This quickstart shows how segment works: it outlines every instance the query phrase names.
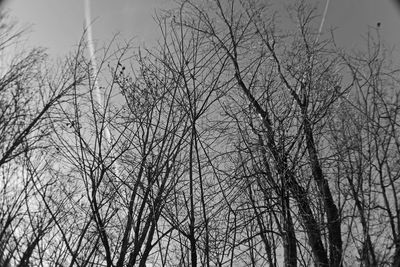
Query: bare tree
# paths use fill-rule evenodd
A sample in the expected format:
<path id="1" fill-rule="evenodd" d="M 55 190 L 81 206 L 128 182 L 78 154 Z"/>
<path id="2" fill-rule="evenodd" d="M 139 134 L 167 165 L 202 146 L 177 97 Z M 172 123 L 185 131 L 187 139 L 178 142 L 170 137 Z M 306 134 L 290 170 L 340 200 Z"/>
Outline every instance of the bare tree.
<path id="1" fill-rule="evenodd" d="M 188 0 L 179 2 L 177 8 L 163 13 L 156 18 L 162 35 L 158 45 L 152 49 L 134 49 L 131 42 L 114 41 L 97 51 L 98 69 L 84 55 L 84 43 L 58 68 L 50 67 L 42 50 L 17 55 L 4 69 L 0 82 L 0 187 L 2 191 L 0 205 L 0 264 L 6 266 L 145 266 L 149 263 L 160 266 L 340 266 L 359 264 L 363 266 L 398 266 L 400 261 L 400 212 L 398 207 L 399 159 L 400 146 L 398 133 L 399 113 L 398 72 L 388 60 L 390 55 L 378 39 L 368 35 L 366 52 L 347 53 L 337 47 L 333 38 L 323 39 L 315 28 L 315 9 L 302 0 L 288 9 L 289 23 L 261 0 L 226 0 L 194 1 Z M 1 49 L 10 48 L 18 34 L 11 31 L 3 37 Z"/>
<path id="2" fill-rule="evenodd" d="M 206 11 L 202 6 L 189 2 L 185 2 L 189 9 L 196 14 L 199 22 L 194 23 L 186 22 L 187 27 L 196 29 L 207 37 L 211 46 L 219 49 L 222 57 L 227 57 L 231 63 L 232 74 L 235 78 L 241 94 L 245 96 L 251 108 L 260 118 L 254 131 L 259 132 L 259 137 L 265 146 L 264 156 L 271 159 L 283 184 L 283 188 L 287 188 L 298 205 L 301 222 L 307 235 L 309 244 L 312 249 L 315 263 L 322 266 L 340 266 L 341 256 L 341 236 L 339 215 L 327 182 L 323 176 L 317 153 L 313 128 L 324 112 L 321 107 L 327 108 L 334 97 L 334 91 L 323 99 L 313 99 L 312 93 L 319 84 L 312 84 L 326 74 L 316 72 L 318 53 L 324 53 L 324 44 L 311 42 L 312 34 L 309 27 L 312 17 L 301 4 L 295 14 L 300 31 L 290 36 L 295 45 L 289 53 L 285 51 L 283 41 L 291 40 L 280 40 L 274 26 L 274 22 L 262 20 L 267 16 L 265 6 L 256 0 L 248 3 L 236 2 L 213 1 Z M 291 162 L 297 162 L 302 159 L 291 158 L 291 152 L 297 154 L 308 152 L 308 168 L 324 202 L 324 208 L 328 221 L 327 225 L 329 234 L 330 260 L 323 244 L 322 225 L 316 220 L 307 191 L 300 182 L 296 174 L 296 165 L 292 166 Z M 295 266 L 297 260 L 295 240 L 289 210 L 289 198 L 285 197 L 281 203 L 286 233 L 287 266 Z M 294 61 L 309 62 L 303 67 L 293 65 Z M 286 103 L 276 100 L 279 95 L 290 99 Z M 282 88 L 272 97 L 274 86 Z M 331 62 L 325 65 L 325 72 L 329 72 Z M 325 86 L 334 87 L 333 81 L 327 82 Z M 291 151 L 301 146 L 299 152 Z M 287 192 L 279 192 L 285 196 Z M 215 10 L 210 16 L 210 10 Z"/>
<path id="3" fill-rule="evenodd" d="M 74 86 L 81 82 L 82 77 L 74 77 L 71 73 L 69 67 L 73 60 L 68 60 L 56 70 L 49 68 L 46 54 L 40 48 L 25 52 L 21 43 L 22 31 L 18 31 L 15 25 L 2 20 L 2 33 L 0 49 L 3 55 L 10 55 L 2 61 L 0 84 L 0 162 L 1 180 L 0 184 L 1 196 L 0 231 L 0 261 L 2 266 L 28 266 L 34 262 L 38 265 L 42 264 L 42 246 L 54 225 L 54 221 L 44 207 L 43 197 L 48 197 L 51 191 L 53 180 L 43 174 L 51 164 L 47 154 L 50 148 L 49 138 L 52 134 L 51 117 L 56 106 L 67 99 Z"/>
<path id="4" fill-rule="evenodd" d="M 395 266 L 399 265 L 398 242 L 398 188 L 398 170 L 396 166 L 398 159 L 398 124 L 399 94 L 396 89 L 398 82 L 398 71 L 390 61 L 390 51 L 384 47 L 376 32 L 369 32 L 367 36 L 367 49 L 355 55 L 343 55 L 343 59 L 354 82 L 353 91 L 340 101 L 338 116 L 331 122 L 332 128 L 332 144 L 336 171 L 340 184 L 340 188 L 346 228 L 347 228 L 346 247 L 357 250 L 358 256 L 354 261 L 359 262 L 364 266 Z"/>

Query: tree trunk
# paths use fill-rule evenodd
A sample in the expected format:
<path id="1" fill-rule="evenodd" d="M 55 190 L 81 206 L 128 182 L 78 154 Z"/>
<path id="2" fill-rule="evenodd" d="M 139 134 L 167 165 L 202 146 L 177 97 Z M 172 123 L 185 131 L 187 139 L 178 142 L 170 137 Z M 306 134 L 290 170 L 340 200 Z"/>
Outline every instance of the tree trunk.
<path id="1" fill-rule="evenodd" d="M 334 202 L 329 185 L 323 174 L 318 157 L 313 136 L 311 125 L 306 112 L 305 108 L 303 108 L 304 124 L 304 129 L 306 140 L 307 149 L 311 166 L 312 174 L 321 195 L 322 195 L 324 203 L 324 208 L 327 215 L 328 231 L 329 246 L 330 258 L 330 266 L 334 267 L 342 265 L 342 250 L 341 227 L 341 223 L 339 213 L 337 208 Z"/>

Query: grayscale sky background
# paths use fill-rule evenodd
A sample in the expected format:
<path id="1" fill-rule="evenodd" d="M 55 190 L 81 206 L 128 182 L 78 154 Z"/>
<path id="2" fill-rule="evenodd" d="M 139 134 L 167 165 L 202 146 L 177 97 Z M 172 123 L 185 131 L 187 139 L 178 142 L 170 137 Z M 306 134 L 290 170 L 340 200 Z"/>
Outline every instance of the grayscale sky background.
<path id="1" fill-rule="evenodd" d="M 29 39 L 32 44 L 47 47 L 50 55 L 61 56 L 70 51 L 79 40 L 82 35 L 84 24 L 84 0 L 9 0 L 5 7 L 11 16 L 15 18 L 23 25 L 32 25 L 32 30 Z M 325 31 L 332 27 L 336 28 L 335 35 L 339 44 L 348 48 L 356 48 L 363 44 L 362 36 L 366 34 L 368 27 L 376 27 L 377 22 L 381 22 L 380 33 L 390 46 L 395 46 L 398 54 L 400 43 L 400 11 L 393 1 L 387 0 L 331 0 L 330 3 L 324 28 Z M 158 30 L 153 18 L 156 8 L 168 8 L 171 4 L 172 0 L 91 0 L 92 21 L 94 18 L 93 37 L 97 43 L 107 43 L 115 33 L 120 32 L 122 38 L 129 39 L 134 37 L 137 44 L 147 43 L 150 47 L 157 38 Z M 326 0 L 320 0 L 321 8 L 325 6 Z"/>

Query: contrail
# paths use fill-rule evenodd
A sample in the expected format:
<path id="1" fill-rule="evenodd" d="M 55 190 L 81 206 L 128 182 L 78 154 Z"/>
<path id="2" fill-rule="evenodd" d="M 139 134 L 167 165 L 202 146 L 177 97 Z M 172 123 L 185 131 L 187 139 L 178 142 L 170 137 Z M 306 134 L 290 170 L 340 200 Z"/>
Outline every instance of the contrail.
<path id="1" fill-rule="evenodd" d="M 320 24 L 316 38 L 315 43 L 316 44 L 318 43 L 320 35 L 321 35 L 324 23 L 326 18 L 329 5 L 330 0 L 327 0 L 326 3 L 324 10 L 324 11 Z M 304 83 L 306 80 L 307 73 L 306 71 L 303 75 L 302 79 L 302 83 Z M 314 59 L 314 54 L 312 54 L 310 58 L 310 61 L 311 63 Z M 300 85 L 298 90 L 296 91 L 299 92 L 300 92 L 301 85 Z"/>
<path id="2" fill-rule="evenodd" d="M 93 41 L 92 32 L 92 27 L 90 7 L 90 0 L 85 0 L 85 21 L 87 44 L 89 49 L 89 53 L 91 62 L 91 74 L 93 78 L 94 82 L 94 89 L 99 107 L 104 116 L 104 121 L 107 117 L 107 112 L 103 105 L 103 100 L 99 85 L 98 76 L 98 70 Z M 108 126 L 106 120 L 104 123 L 104 129 L 106 141 L 108 145 L 111 145 L 111 134 Z M 119 165 L 117 161 L 115 161 L 115 168 L 114 170 L 116 175 L 119 176 Z M 112 157 L 114 153 L 111 152 L 110 154 Z"/>
<path id="3" fill-rule="evenodd" d="M 322 19 L 320 25 L 316 39 L 316 43 L 317 43 L 321 34 L 325 20 L 325 19 L 327 15 L 328 8 L 330 0 L 327 0 L 326 3 Z"/>
<path id="4" fill-rule="evenodd" d="M 103 101 L 102 97 L 98 83 L 98 69 L 96 61 L 95 51 L 93 42 L 92 31 L 91 13 L 90 8 L 90 0 L 85 0 L 85 23 L 87 42 L 91 63 L 92 69 L 91 67 L 92 72 L 91 74 L 94 80 L 94 88 L 98 104 L 99 104 L 100 108 L 103 113 L 105 118 L 107 117 L 106 114 L 105 108 L 103 106 Z M 107 125 L 105 125 L 105 135 L 106 139 L 109 144 L 111 143 L 111 137 L 109 129 Z"/>

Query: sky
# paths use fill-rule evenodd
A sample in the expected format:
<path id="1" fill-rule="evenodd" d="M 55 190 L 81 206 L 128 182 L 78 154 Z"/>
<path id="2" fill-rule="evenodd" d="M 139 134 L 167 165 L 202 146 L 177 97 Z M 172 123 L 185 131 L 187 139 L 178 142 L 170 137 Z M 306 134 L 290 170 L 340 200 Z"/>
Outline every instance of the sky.
<path id="1" fill-rule="evenodd" d="M 49 55 L 62 56 L 72 50 L 82 36 L 84 25 L 84 0 L 8 0 L 4 8 L 8 11 L 10 16 L 16 19 L 21 25 L 32 25 L 29 37 L 31 44 L 48 48 Z M 368 27 L 376 27 L 377 23 L 381 22 L 380 33 L 390 46 L 400 46 L 400 10 L 393 0 L 330 0 L 324 30 L 335 28 L 336 39 L 340 45 L 352 49 L 362 44 L 362 36 L 366 35 Z M 93 28 L 93 38 L 97 44 L 107 43 L 116 33 L 120 33 L 120 37 L 127 39 L 133 38 L 137 44 L 153 44 L 157 38 L 158 30 L 153 18 L 155 14 L 155 9 L 171 7 L 172 0 L 91 0 L 91 16 L 94 21 Z M 319 0 L 323 9 L 327 0 Z"/>
<path id="2" fill-rule="evenodd" d="M 22 25 L 27 26 L 31 26 L 30 30 L 29 39 L 32 44 L 42 46 L 49 49 L 49 54 L 61 56 L 71 50 L 78 42 L 82 36 L 84 28 L 84 0 L 9 0 L 5 5 L 4 9 L 8 11 L 9 15 L 14 18 Z M 114 35 L 119 33 L 122 38 L 130 39 L 132 38 L 139 43 L 148 42 L 155 42 L 157 34 L 157 26 L 153 19 L 156 8 L 166 8 L 170 0 L 91 0 L 91 18 L 93 22 L 92 32 L 94 40 L 101 44 L 111 40 Z"/>

